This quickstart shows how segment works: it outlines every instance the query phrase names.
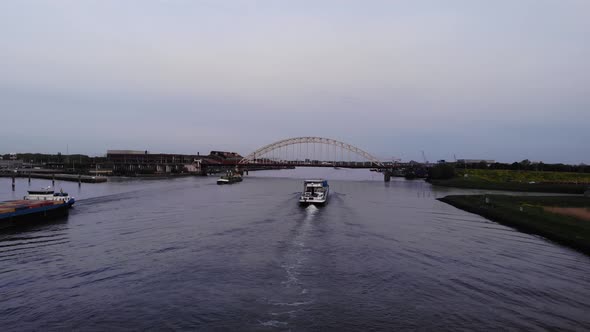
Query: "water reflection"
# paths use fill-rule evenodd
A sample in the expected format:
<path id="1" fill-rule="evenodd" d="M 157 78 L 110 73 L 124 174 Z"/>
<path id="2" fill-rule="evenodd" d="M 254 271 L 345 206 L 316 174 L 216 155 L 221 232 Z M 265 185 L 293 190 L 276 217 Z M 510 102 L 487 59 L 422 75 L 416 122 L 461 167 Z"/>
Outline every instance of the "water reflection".
<path id="1" fill-rule="evenodd" d="M 119 179 L 102 184 L 55 183 L 77 196 L 78 202 L 67 219 L 0 233 L 0 303 L 3 330 L 80 330 L 131 329 L 311 330 L 315 329 L 364 330 L 426 329 L 431 330 L 554 329 L 589 330 L 590 258 L 532 235 L 521 233 L 436 201 L 436 197 L 468 191 L 433 187 L 426 183 L 395 178 L 388 184 L 377 174 L 362 170 L 306 169 L 280 171 L 252 172 L 238 185 L 216 186 L 214 177 L 142 181 L 135 179 Z M 328 178 L 331 188 L 330 202 L 322 208 L 299 206 L 297 201 L 303 178 Z M 17 192 L 11 193 L 9 179 L 0 179 L 0 198 L 5 201 L 15 195 L 21 196 L 28 186 L 26 178 L 17 180 Z M 47 181 L 33 180 L 32 187 L 46 186 Z"/>

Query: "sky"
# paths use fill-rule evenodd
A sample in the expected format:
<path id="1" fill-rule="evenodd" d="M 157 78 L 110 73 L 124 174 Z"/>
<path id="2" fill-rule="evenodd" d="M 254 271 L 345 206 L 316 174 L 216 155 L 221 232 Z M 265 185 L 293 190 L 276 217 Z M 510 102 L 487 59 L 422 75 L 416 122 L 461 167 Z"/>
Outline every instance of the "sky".
<path id="1" fill-rule="evenodd" d="M 524 160 L 590 164 L 590 0 L 453 0 L 371 1 L 335 0 L 311 1 L 257 0 L 6 0 L 0 2 L 0 153 L 23 152 L 105 154 L 107 149 L 133 149 L 175 153 L 205 153 L 211 150 L 231 150 L 245 155 L 262 146 L 288 137 L 315 136 L 337 139 L 359 147 L 386 161 L 395 158 L 422 160 L 422 150 L 429 160 L 464 158 L 493 159 L 508 162 Z"/>

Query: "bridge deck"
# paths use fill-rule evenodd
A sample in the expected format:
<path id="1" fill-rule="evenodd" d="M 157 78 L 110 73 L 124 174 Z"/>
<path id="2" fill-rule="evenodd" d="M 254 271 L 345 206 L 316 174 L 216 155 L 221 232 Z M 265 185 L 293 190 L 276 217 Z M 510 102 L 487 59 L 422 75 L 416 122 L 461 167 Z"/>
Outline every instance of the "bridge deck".
<path id="1" fill-rule="evenodd" d="M 248 168 L 246 167 L 277 166 L 282 166 L 289 167 L 287 166 L 298 167 L 340 167 L 345 168 L 368 169 L 384 169 L 401 168 L 405 168 L 411 166 L 411 164 L 405 163 L 400 163 L 388 165 L 375 165 L 371 163 L 351 163 L 347 162 L 329 163 L 320 163 L 298 162 L 288 162 L 284 163 L 248 163 L 236 164 L 235 166 L 243 167 Z"/>

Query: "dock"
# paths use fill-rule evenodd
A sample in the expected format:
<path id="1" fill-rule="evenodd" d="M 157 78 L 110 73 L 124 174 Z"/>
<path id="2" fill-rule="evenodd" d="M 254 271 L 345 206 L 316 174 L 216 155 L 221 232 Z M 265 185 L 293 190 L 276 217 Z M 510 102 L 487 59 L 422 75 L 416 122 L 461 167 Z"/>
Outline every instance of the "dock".
<path id="1" fill-rule="evenodd" d="M 101 176 L 82 175 L 72 174 L 59 174 L 37 173 L 26 173 L 20 172 L 18 173 L 6 173 L 0 174 L 0 177 L 11 177 L 28 178 L 43 179 L 56 180 L 76 182 L 91 183 L 99 183 L 108 182 L 107 177 Z"/>

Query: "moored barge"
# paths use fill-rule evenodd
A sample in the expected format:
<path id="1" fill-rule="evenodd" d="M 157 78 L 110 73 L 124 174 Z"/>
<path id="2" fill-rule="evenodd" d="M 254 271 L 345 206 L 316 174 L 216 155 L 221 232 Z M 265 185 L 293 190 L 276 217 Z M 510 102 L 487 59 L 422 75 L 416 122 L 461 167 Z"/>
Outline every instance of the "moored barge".
<path id="1" fill-rule="evenodd" d="M 29 191 L 27 196 L 22 200 L 16 200 L 0 202 L 0 229 L 18 225 L 27 222 L 34 222 L 43 221 L 67 215 L 71 206 L 75 203 L 75 199 L 64 192 L 56 193 L 49 189 L 42 189 L 44 190 Z"/>

